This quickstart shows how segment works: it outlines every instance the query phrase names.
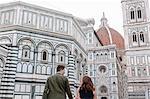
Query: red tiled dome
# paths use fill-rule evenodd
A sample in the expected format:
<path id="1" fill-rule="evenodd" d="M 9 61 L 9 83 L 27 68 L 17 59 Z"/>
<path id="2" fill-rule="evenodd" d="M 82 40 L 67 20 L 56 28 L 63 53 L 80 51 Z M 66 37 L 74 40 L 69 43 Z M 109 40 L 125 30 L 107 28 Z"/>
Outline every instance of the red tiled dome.
<path id="1" fill-rule="evenodd" d="M 108 26 L 107 21 L 107 17 L 106 19 L 104 14 L 103 12 L 103 17 L 101 19 L 101 25 L 97 32 L 96 33 L 100 40 L 103 45 L 107 45 L 116 44 L 117 49 L 124 49 L 125 48 L 124 44 L 124 40 L 122 36 L 121 37 L 120 33 L 113 29 Z"/>
<path id="2" fill-rule="evenodd" d="M 97 32 L 97 34 L 103 45 L 111 45 L 111 38 L 112 40 L 112 44 L 116 44 L 116 47 L 119 49 L 124 49 L 124 40 L 122 36 L 121 37 L 120 33 L 113 29 L 109 27 L 108 28 L 104 26 L 100 28 Z M 109 35 L 110 32 L 110 37 Z"/>

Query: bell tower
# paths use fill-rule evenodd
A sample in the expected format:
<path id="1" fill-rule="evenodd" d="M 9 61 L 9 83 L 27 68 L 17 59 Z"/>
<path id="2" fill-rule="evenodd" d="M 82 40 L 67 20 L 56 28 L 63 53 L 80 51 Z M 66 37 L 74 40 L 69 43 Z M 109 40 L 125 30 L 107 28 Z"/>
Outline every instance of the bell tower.
<path id="1" fill-rule="evenodd" d="M 129 99 L 138 99 L 148 99 L 147 96 L 150 96 L 150 93 L 149 95 L 146 93 L 150 92 L 148 91 L 150 88 L 150 52 L 150 15 L 149 4 L 148 0 L 121 0 L 122 5 L 123 19 L 124 36 L 125 40 L 125 48 L 126 64 L 127 68 L 126 71 L 128 78 L 128 89 Z M 140 98 L 138 97 L 139 95 L 140 97 Z"/>
<path id="2" fill-rule="evenodd" d="M 150 20 L 150 16 L 149 5 L 148 0 L 122 0 L 121 3 L 122 3 L 123 17 L 123 22 L 125 38 L 125 45 L 126 49 L 136 49 L 134 48 L 138 49 L 140 48 L 144 49 L 150 46 L 150 28 L 149 30 L 150 24 L 149 25 Z"/>

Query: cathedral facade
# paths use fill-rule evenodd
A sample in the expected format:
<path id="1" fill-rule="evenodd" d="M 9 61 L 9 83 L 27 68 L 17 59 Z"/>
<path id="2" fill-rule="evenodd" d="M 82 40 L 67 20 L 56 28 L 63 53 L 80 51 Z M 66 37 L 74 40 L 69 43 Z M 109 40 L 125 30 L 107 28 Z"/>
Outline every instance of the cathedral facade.
<path id="1" fill-rule="evenodd" d="M 97 95 L 98 99 L 128 99 L 127 84 L 127 76 L 125 75 L 124 60 L 123 62 L 124 54 L 124 40 L 120 34 L 121 33 L 119 33 L 108 25 L 107 20 L 103 12 L 103 16 L 101 19 L 101 24 L 99 28 L 95 33 L 91 32 L 88 32 L 88 36 L 87 34 L 88 40 L 87 48 L 88 52 L 88 64 L 87 62 L 88 68 L 88 75 L 92 78 L 95 85 L 97 89 Z M 98 45 L 98 42 L 100 42 L 100 45 Z"/>

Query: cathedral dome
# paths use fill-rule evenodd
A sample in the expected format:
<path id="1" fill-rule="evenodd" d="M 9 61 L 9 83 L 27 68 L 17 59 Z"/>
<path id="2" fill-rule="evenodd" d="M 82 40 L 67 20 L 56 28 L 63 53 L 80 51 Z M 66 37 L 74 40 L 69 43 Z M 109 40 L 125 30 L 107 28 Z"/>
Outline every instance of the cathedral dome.
<path id="1" fill-rule="evenodd" d="M 99 29 L 98 29 L 96 33 L 99 38 L 100 39 L 102 44 L 104 45 L 108 45 L 115 44 L 118 50 L 119 49 L 124 49 L 125 45 L 124 47 L 124 40 L 120 33 L 118 32 L 114 29 L 109 27 L 107 23 L 107 18 L 106 20 L 105 16 L 103 12 L 103 16 L 101 20 L 101 24 Z"/>

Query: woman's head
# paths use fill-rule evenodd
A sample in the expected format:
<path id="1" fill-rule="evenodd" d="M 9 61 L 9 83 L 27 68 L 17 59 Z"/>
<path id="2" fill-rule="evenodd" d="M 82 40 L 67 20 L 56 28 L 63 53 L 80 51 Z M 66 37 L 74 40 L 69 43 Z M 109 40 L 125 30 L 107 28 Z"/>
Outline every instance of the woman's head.
<path id="1" fill-rule="evenodd" d="M 93 85 L 91 78 L 88 76 L 84 76 L 82 79 L 82 83 L 89 84 L 87 83 L 92 83 Z"/>
<path id="2" fill-rule="evenodd" d="M 84 76 L 82 80 L 82 82 L 81 89 L 88 90 L 88 91 L 93 90 L 91 91 L 95 90 L 93 84 L 93 83 L 90 77 L 88 76 Z"/>

